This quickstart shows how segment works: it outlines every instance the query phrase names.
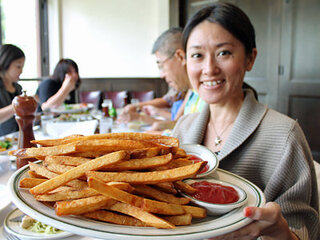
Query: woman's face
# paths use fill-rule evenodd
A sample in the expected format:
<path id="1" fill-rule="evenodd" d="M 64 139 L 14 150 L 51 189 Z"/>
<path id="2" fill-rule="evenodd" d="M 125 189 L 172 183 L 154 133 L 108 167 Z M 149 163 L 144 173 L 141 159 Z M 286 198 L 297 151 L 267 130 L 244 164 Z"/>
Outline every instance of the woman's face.
<path id="1" fill-rule="evenodd" d="M 77 82 L 79 78 L 79 74 L 78 74 L 73 66 L 70 66 L 69 69 L 68 73 L 66 74 L 70 75 L 71 79 L 75 82 Z"/>
<path id="2" fill-rule="evenodd" d="M 245 72 L 251 70 L 256 54 L 256 50 L 253 51 L 252 57 L 246 57 L 244 45 L 228 31 L 218 24 L 205 21 L 195 27 L 190 34 L 187 44 L 187 69 L 190 81 L 193 87 L 199 94 L 201 98 L 210 104 L 219 103 L 223 103 L 232 98 L 242 96 L 242 85 Z"/>
<path id="3" fill-rule="evenodd" d="M 24 65 L 25 61 L 25 60 L 24 56 L 23 58 L 20 58 L 13 61 L 11 63 L 9 66 L 9 67 L 5 73 L 4 78 L 11 82 L 16 82 L 18 81 L 23 70 Z"/>

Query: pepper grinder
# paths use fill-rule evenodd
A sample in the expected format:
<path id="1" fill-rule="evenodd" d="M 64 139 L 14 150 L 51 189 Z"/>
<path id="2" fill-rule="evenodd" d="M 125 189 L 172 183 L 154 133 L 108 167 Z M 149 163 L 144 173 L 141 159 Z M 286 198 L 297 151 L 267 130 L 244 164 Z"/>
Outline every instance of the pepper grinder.
<path id="1" fill-rule="evenodd" d="M 18 124 L 19 128 L 18 149 L 23 148 L 36 147 L 36 145 L 30 142 L 34 139 L 33 125 L 35 118 L 35 114 L 37 107 L 37 103 L 35 99 L 31 96 L 27 96 L 26 91 L 23 91 L 22 95 L 16 96 L 12 102 L 15 113 L 15 118 Z M 17 157 L 16 162 L 17 169 L 25 165 L 30 161 L 34 161 L 38 159 L 32 158 L 21 158 Z"/>

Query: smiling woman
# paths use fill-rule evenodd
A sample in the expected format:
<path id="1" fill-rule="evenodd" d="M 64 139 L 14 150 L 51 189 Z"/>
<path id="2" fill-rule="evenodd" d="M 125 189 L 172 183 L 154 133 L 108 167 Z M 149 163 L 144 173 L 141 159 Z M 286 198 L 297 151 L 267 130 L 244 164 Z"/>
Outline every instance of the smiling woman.
<path id="1" fill-rule="evenodd" d="M 246 72 L 252 69 L 257 53 L 255 41 L 255 31 L 250 20 L 242 10 L 232 4 L 224 3 L 215 3 L 198 11 L 189 20 L 184 30 L 184 45 L 186 53 L 188 76 L 193 87 L 209 105 L 202 112 L 184 116 L 178 121 L 172 135 L 178 137 L 181 143 L 195 143 L 202 144 L 218 154 L 220 168 L 230 171 L 243 177 L 256 184 L 263 190 L 269 202 L 262 208 L 245 208 L 243 215 L 255 221 L 242 229 L 217 238 L 222 239 L 244 238 L 249 239 L 254 239 L 261 236 L 273 239 L 300 239 L 318 239 L 320 226 L 315 173 L 311 152 L 304 135 L 298 123 L 292 119 L 275 111 L 256 101 L 252 91 L 242 89 L 243 80 Z"/>

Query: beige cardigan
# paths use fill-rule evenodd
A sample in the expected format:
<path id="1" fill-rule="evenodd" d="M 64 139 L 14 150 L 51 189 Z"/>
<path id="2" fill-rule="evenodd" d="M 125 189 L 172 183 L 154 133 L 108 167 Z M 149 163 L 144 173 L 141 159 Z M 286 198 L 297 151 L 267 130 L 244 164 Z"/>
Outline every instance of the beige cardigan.
<path id="1" fill-rule="evenodd" d="M 220 162 L 219 167 L 239 175 L 251 181 L 263 190 L 267 201 L 274 201 L 280 204 L 283 214 L 292 230 L 302 239 L 319 239 L 320 231 L 317 185 L 311 152 L 302 130 L 297 122 L 282 114 L 275 111 L 256 101 L 251 90 L 245 90 L 245 99 L 231 132 L 218 156 Z M 195 143 L 202 144 L 207 125 L 209 118 L 209 108 L 207 105 L 202 112 L 187 115 L 182 117 L 177 123 L 173 131 L 173 136 L 178 137 L 181 143 Z"/>

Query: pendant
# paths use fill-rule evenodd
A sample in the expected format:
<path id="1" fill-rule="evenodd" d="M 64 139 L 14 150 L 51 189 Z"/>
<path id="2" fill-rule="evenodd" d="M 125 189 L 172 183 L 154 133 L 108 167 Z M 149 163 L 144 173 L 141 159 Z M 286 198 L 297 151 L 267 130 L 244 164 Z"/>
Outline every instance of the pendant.
<path id="1" fill-rule="evenodd" d="M 215 146 L 220 145 L 220 144 L 222 141 L 222 139 L 218 136 L 217 135 L 214 141 L 215 142 Z"/>

